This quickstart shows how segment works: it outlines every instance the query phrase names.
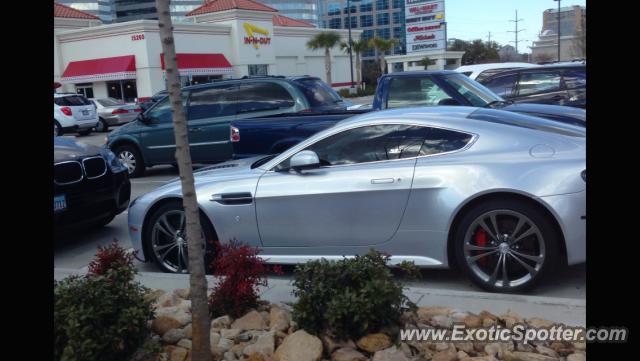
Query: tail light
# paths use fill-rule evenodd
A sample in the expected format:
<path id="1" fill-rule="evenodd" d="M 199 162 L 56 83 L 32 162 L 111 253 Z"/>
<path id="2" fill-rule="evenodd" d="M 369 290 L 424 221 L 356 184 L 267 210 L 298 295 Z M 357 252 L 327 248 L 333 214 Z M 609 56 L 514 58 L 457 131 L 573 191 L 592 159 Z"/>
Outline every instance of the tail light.
<path id="1" fill-rule="evenodd" d="M 72 116 L 72 111 L 70 107 L 63 107 L 59 109 L 61 110 L 61 112 L 68 116 Z"/>
<path id="2" fill-rule="evenodd" d="M 239 142 L 240 140 L 240 133 L 238 128 L 231 126 L 230 129 L 230 138 L 231 142 Z"/>
<path id="3" fill-rule="evenodd" d="M 128 110 L 124 109 L 117 109 L 113 111 L 112 110 L 112 114 L 125 114 L 129 112 Z"/>
<path id="4" fill-rule="evenodd" d="M 138 107 L 134 109 L 134 112 L 140 112 L 143 110 L 139 107 Z"/>

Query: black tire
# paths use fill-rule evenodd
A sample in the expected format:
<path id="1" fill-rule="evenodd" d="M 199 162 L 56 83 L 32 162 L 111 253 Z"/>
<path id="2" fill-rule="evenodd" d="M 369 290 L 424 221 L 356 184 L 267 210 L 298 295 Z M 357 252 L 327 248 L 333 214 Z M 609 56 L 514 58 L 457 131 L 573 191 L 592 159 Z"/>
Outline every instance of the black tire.
<path id="1" fill-rule="evenodd" d="M 538 207 L 525 201 L 510 199 L 494 199 L 478 204 L 464 214 L 456 229 L 452 240 L 456 263 L 470 278 L 478 286 L 488 291 L 510 293 L 525 291 L 533 288 L 560 264 L 560 243 L 562 239 L 548 215 Z M 496 214 L 499 232 L 486 232 L 477 222 L 481 219 L 485 220 L 485 224 L 490 230 L 494 230 L 491 214 Z M 485 233 L 485 241 L 481 244 L 475 242 L 480 232 Z M 503 278 L 505 266 L 508 281 L 506 287 Z M 525 220 L 521 227 L 516 230 L 519 219 Z M 487 248 L 481 250 L 471 249 L 480 245 Z M 533 234 L 516 240 L 529 231 Z M 502 264 L 500 257 L 504 257 L 506 265 Z M 525 267 L 520 261 L 524 261 L 530 268 Z M 497 237 L 492 238 L 491 234 L 498 233 Z M 516 234 L 510 234 L 515 228 Z M 492 274 L 498 276 L 492 280 Z M 493 261 L 498 256 L 495 266 Z M 512 281 L 510 276 L 515 276 Z"/>
<path id="2" fill-rule="evenodd" d="M 163 272 L 172 273 L 178 273 L 176 270 L 169 267 L 160 259 L 154 250 L 152 239 L 154 232 L 154 226 L 159 219 L 164 215 L 169 212 L 183 211 L 183 209 L 181 201 L 172 201 L 164 204 L 154 211 L 149 218 L 143 237 L 143 241 L 149 257 Z M 215 250 L 218 241 L 216 233 L 211 223 L 204 214 L 200 211 L 200 221 L 205 239 L 205 269 L 208 274 L 211 273 Z M 174 257 L 176 252 L 170 251 L 168 257 Z"/>
<path id="3" fill-rule="evenodd" d="M 111 222 L 115 217 L 117 215 L 113 214 L 96 221 L 95 223 L 90 226 L 93 228 L 100 228 L 105 226 Z"/>
<path id="4" fill-rule="evenodd" d="M 85 130 L 79 131 L 78 130 L 78 134 L 82 136 L 84 136 L 89 135 L 92 131 L 92 129 L 90 128 Z"/>
<path id="5" fill-rule="evenodd" d="M 105 120 L 101 118 L 100 118 L 98 123 L 95 128 L 97 132 L 108 132 L 109 126 Z"/>
<path id="6" fill-rule="evenodd" d="M 127 167 L 130 178 L 135 178 L 144 175 L 145 171 L 145 165 L 144 160 L 142 156 L 136 146 L 126 144 L 115 147 L 114 152 L 116 155 Z"/>
<path id="7" fill-rule="evenodd" d="M 55 128 L 54 135 L 57 136 L 62 136 L 64 133 L 64 131 L 62 127 L 58 121 L 56 120 L 54 120 L 54 130 Z"/>

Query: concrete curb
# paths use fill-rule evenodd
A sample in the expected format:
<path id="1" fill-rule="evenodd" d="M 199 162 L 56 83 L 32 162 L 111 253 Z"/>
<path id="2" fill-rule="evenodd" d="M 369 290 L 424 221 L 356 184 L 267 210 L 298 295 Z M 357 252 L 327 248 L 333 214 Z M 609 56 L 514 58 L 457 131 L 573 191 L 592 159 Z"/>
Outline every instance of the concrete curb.
<path id="1" fill-rule="evenodd" d="M 422 287 L 406 287 L 405 293 L 409 299 L 419 306 L 445 306 L 462 311 L 468 311 L 476 313 L 486 310 L 495 314 L 502 314 L 510 310 L 524 317 L 539 317 L 575 326 L 586 326 L 586 301 L 577 299 L 520 295 L 447 290 Z M 189 287 L 189 277 L 185 274 L 176 274 L 145 272 L 140 272 L 137 277 L 138 281 L 147 287 L 171 291 L 176 289 Z M 277 303 L 294 302 L 295 298 L 292 294 L 293 287 L 290 280 L 277 278 L 270 278 L 268 287 L 262 287 L 261 298 L 270 302 Z M 85 274 L 87 269 L 70 269 L 54 268 L 54 279 L 59 280 L 74 274 Z M 209 287 L 213 286 L 216 282 L 215 277 L 207 276 Z"/>

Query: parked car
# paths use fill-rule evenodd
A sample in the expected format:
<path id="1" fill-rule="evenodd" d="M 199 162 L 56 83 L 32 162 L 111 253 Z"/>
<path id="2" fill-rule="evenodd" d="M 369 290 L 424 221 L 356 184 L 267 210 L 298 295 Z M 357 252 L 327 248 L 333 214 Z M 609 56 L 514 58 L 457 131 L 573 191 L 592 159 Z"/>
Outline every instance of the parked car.
<path id="1" fill-rule="evenodd" d="M 338 110 L 346 108 L 338 94 L 317 77 L 264 77 L 230 80 L 187 87 L 183 88 L 183 97 L 188 121 L 191 156 L 194 163 L 213 163 L 231 159 L 232 149 L 229 139 L 229 122 L 234 119 L 290 113 Z M 171 108 L 169 97 L 164 97 L 142 113 L 136 120 L 113 131 L 107 136 L 107 146 L 115 152 L 119 158 L 128 168 L 131 177 L 141 176 L 147 167 L 162 164 L 175 164 L 175 144 Z"/>
<path id="2" fill-rule="evenodd" d="M 487 77 L 507 70 L 536 67 L 539 66 L 536 64 L 520 62 L 506 62 L 504 63 L 493 63 L 481 64 L 465 65 L 457 68 L 455 71 L 459 72 L 469 77 L 474 80 L 479 81 Z"/>
<path id="3" fill-rule="evenodd" d="M 103 132 L 107 132 L 109 127 L 115 125 L 121 125 L 133 121 L 141 111 L 141 108 L 135 104 L 127 104 L 120 100 L 113 98 L 105 98 L 99 99 L 92 98 L 90 99 L 96 106 L 99 118 L 99 122 L 96 127 L 96 131 Z"/>
<path id="4" fill-rule="evenodd" d="M 162 90 L 150 97 L 141 97 L 136 99 L 136 104 L 144 111 L 149 108 L 152 104 L 157 102 L 163 98 L 168 95 L 168 94 L 167 90 Z"/>
<path id="5" fill-rule="evenodd" d="M 71 138 L 61 137 L 54 137 L 54 176 L 53 180 L 54 196 L 54 223 L 57 230 L 72 227 L 99 227 L 107 224 L 118 214 L 126 210 L 129 204 L 131 188 L 127 170 L 110 150 L 104 149 L 78 142 Z"/>
<path id="6" fill-rule="evenodd" d="M 373 104 L 369 109 L 376 110 L 405 107 L 449 105 L 459 105 L 494 108 L 532 115 L 576 125 L 585 126 L 586 110 L 569 107 L 535 104 L 513 104 L 497 95 L 479 83 L 459 73 L 452 71 L 413 71 L 411 72 L 393 73 L 382 76 L 377 86 Z M 279 153 L 317 132 L 332 126 L 341 120 L 369 110 L 365 108 L 359 110 L 304 114 L 300 113 L 281 116 L 240 119 L 232 121 L 230 131 L 234 158 L 250 157 L 255 155 Z"/>
<path id="7" fill-rule="evenodd" d="M 519 291 L 533 286 L 559 264 L 584 262 L 586 257 L 585 230 L 586 145 L 584 128 L 506 111 L 457 106 L 398 109 L 365 114 L 346 120 L 309 138 L 279 155 L 235 160 L 196 171 L 195 181 L 205 239 L 223 242 L 233 239 L 262 248 L 261 257 L 270 263 L 293 264 L 321 258 L 334 259 L 365 253 L 371 248 L 390 254 L 392 262 L 413 261 L 417 266 L 440 268 L 458 265 L 480 286 L 491 291 Z M 154 262 L 165 272 L 187 272 L 187 263 L 180 181 L 176 180 L 134 200 L 129 208 L 128 221 L 132 244 L 140 260 Z"/>
<path id="8" fill-rule="evenodd" d="M 500 73 L 486 78 L 480 81 L 484 85 L 505 99 L 520 103 L 533 103 L 561 105 L 582 108 L 586 108 L 586 65 L 582 63 L 560 63 L 525 69 L 518 69 Z"/>
<path id="9" fill-rule="evenodd" d="M 92 102 L 82 95 L 71 93 L 54 93 L 54 136 L 59 136 L 69 132 L 76 132 L 82 135 L 89 134 L 98 122 L 98 116 L 96 111 L 96 107 Z"/>

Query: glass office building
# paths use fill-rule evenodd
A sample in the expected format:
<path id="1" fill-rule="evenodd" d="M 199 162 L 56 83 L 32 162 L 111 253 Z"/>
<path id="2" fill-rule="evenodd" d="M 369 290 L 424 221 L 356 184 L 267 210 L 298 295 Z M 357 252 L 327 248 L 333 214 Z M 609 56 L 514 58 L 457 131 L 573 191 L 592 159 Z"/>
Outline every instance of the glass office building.
<path id="1" fill-rule="evenodd" d="M 305 21 L 319 27 L 319 6 L 320 0 L 257 0 L 257 1 L 274 8 L 278 10 L 280 14 L 295 19 Z"/>

